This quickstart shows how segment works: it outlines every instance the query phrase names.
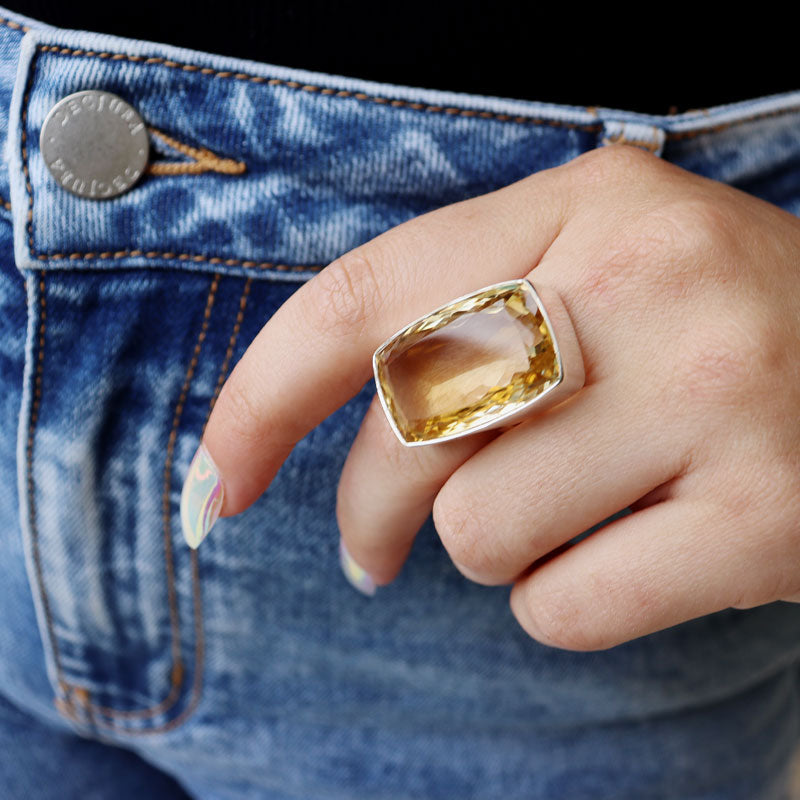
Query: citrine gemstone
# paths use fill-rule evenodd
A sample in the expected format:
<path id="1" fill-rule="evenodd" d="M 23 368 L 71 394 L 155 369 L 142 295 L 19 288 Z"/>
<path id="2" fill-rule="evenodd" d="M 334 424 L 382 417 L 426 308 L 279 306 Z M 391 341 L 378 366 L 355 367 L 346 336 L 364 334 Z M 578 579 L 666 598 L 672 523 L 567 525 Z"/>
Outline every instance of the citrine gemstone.
<path id="1" fill-rule="evenodd" d="M 455 301 L 408 325 L 376 351 L 374 359 L 375 377 L 384 403 L 401 437 L 409 443 L 454 437 L 509 416 L 557 383 L 561 375 L 561 364 L 551 331 L 531 286 L 525 279 L 496 285 Z"/>

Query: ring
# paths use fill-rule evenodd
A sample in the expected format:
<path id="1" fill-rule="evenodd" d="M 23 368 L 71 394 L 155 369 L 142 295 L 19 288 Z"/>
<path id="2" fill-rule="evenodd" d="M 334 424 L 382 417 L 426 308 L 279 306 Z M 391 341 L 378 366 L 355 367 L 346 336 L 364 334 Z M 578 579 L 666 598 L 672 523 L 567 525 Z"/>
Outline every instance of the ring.
<path id="1" fill-rule="evenodd" d="M 575 330 L 558 292 L 524 278 L 494 284 L 457 298 L 412 321 L 380 345 L 373 354 L 373 371 L 380 403 L 393 430 L 403 445 L 414 446 L 443 442 L 486 430 L 511 426 L 568 398 L 584 385 L 585 369 Z"/>

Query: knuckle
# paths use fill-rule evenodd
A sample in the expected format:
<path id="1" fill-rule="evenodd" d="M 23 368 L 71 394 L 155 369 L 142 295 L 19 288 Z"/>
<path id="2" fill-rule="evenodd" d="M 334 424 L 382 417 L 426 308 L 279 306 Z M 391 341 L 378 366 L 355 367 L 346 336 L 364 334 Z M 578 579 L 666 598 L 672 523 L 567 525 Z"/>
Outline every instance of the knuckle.
<path id="1" fill-rule="evenodd" d="M 671 245 L 673 251 L 688 256 L 714 256 L 728 253 L 736 248 L 738 237 L 735 220 L 728 203 L 718 196 L 713 198 L 703 195 L 694 195 L 671 202 L 660 209 L 650 212 L 651 227 L 660 226 Z M 719 263 L 727 263 L 730 257 L 726 257 Z"/>
<path id="2" fill-rule="evenodd" d="M 760 549 L 747 559 L 745 571 L 740 580 L 735 583 L 736 592 L 729 604 L 732 608 L 746 609 L 762 605 L 797 594 L 800 589 L 800 579 L 795 568 L 797 553 L 797 546 L 789 548 L 784 541 L 780 541 L 780 547 L 776 547 L 778 537 L 771 537 L 768 532 L 766 547 Z M 773 544 L 769 538 L 777 539 Z M 760 551 L 766 549 L 766 553 Z"/>
<path id="3" fill-rule="evenodd" d="M 683 369 L 682 387 L 693 401 L 709 401 L 716 405 L 746 411 L 753 408 L 753 398 L 762 395 L 765 377 L 763 361 L 765 348 L 769 348 L 769 324 L 758 320 L 758 314 L 748 317 L 745 308 L 738 306 L 737 314 L 745 314 L 746 322 L 729 314 L 718 314 L 696 323 L 685 335 L 686 343 L 681 350 Z"/>
<path id="4" fill-rule="evenodd" d="M 594 300 L 611 297 L 618 298 L 620 292 L 639 296 L 644 289 L 663 297 L 667 295 L 680 298 L 697 292 L 698 282 L 707 278 L 717 284 L 730 278 L 729 265 L 737 260 L 731 257 L 737 247 L 734 225 L 725 203 L 715 204 L 706 198 L 689 197 L 645 210 L 635 209 L 628 215 L 618 220 L 604 240 L 597 258 L 586 266 L 581 277 L 582 289 Z"/>
<path id="5" fill-rule="evenodd" d="M 581 154 L 571 162 L 579 172 L 581 181 L 602 183 L 615 182 L 628 178 L 631 173 L 654 168 L 662 164 L 661 159 L 640 147 L 621 143 L 599 147 Z"/>
<path id="6" fill-rule="evenodd" d="M 729 604 L 731 608 L 742 609 L 749 609 L 770 603 L 796 593 L 800 588 L 800 584 L 796 575 L 788 575 L 787 570 L 778 568 L 771 571 L 769 580 L 753 580 L 738 584 L 736 593 Z"/>
<path id="7" fill-rule="evenodd" d="M 563 649 L 579 651 L 602 649 L 607 646 L 600 632 L 585 618 L 589 612 L 577 606 L 572 602 L 556 596 L 542 598 L 538 592 L 529 597 L 526 603 L 525 611 L 533 626 L 537 637 L 547 644 Z"/>
<path id="8" fill-rule="evenodd" d="M 379 268 L 380 256 L 373 245 L 370 249 L 364 246 L 355 249 L 329 263 L 313 280 L 314 286 L 312 305 L 308 310 L 311 317 L 326 335 L 351 339 L 362 334 L 371 320 L 379 313 L 387 289 L 386 282 L 390 277 Z"/>
<path id="9" fill-rule="evenodd" d="M 439 492 L 434 500 L 432 511 L 434 525 L 445 548 L 453 561 L 474 573 L 483 574 L 492 569 L 482 533 L 484 529 L 481 523 L 479 511 L 474 496 L 449 486 L 449 481 Z"/>
<path id="10" fill-rule="evenodd" d="M 618 220 L 604 237 L 595 259 L 585 264 L 577 277 L 577 302 L 586 307 L 620 310 L 646 307 L 661 315 L 667 307 L 680 308 L 674 301 L 697 302 L 701 291 L 725 300 L 725 310 L 735 309 L 738 332 L 726 321 L 726 329 L 738 342 L 737 350 L 741 355 L 753 356 L 752 345 L 773 351 L 782 338 L 769 329 L 769 315 L 750 297 L 743 298 L 743 265 L 749 262 L 742 254 L 729 202 L 724 197 L 718 202 L 696 193 L 691 196 L 642 211 L 637 209 Z M 753 319 L 754 325 L 767 327 L 753 337 L 745 337 L 744 314 Z M 701 321 L 709 314 L 695 315 Z M 696 353 L 703 361 L 703 350 Z M 730 352 L 727 357 L 735 358 L 736 353 Z"/>
<path id="11" fill-rule="evenodd" d="M 717 485 L 708 493 L 713 502 L 715 524 L 731 530 L 742 529 L 748 531 L 748 535 L 742 538 L 739 551 L 748 570 L 758 563 L 765 565 L 759 572 L 775 581 L 786 565 L 790 568 L 790 579 L 800 581 L 795 565 L 800 536 L 796 521 L 800 515 L 800 458 L 796 455 L 797 441 L 778 441 L 781 435 L 775 434 L 773 440 L 768 440 L 759 432 L 741 436 L 720 451 L 709 465 L 717 477 Z M 759 458 L 754 460 L 750 454 L 759 451 Z M 770 465 L 769 471 L 762 468 L 765 462 Z M 788 449 L 794 449 L 794 454 L 787 453 Z"/>
<path id="12" fill-rule="evenodd" d="M 793 548 L 800 546 L 800 531 L 795 523 L 800 517 L 800 441 L 797 435 L 791 437 L 781 436 L 776 433 L 776 438 L 780 439 L 772 449 L 764 463 L 770 463 L 770 471 L 760 470 L 765 489 L 761 503 L 769 506 L 778 518 L 776 522 L 779 527 L 788 526 L 787 536 L 793 543 Z M 762 474 L 768 471 L 768 476 Z"/>
<path id="13" fill-rule="evenodd" d="M 627 580 L 623 586 L 619 578 L 597 568 L 584 575 L 578 588 L 574 582 L 560 576 L 557 569 L 553 571 L 558 562 L 557 558 L 535 571 L 521 588 L 520 596 L 515 601 L 523 604 L 522 616 L 530 620 L 534 636 L 546 643 L 568 650 L 587 651 L 607 649 L 644 632 L 638 629 L 642 623 L 635 623 L 622 609 L 636 609 L 636 618 L 643 620 L 651 619 L 659 613 L 660 597 L 646 578 Z"/>
<path id="14" fill-rule="evenodd" d="M 666 295 L 682 297 L 696 285 L 689 260 L 679 257 L 685 248 L 679 229 L 653 214 L 637 213 L 620 221 L 604 239 L 596 257 L 585 264 L 577 278 L 579 302 L 596 306 L 615 308 L 635 300 L 640 307 L 643 299 L 655 300 Z"/>
<path id="15" fill-rule="evenodd" d="M 634 297 L 641 301 L 643 290 L 652 283 L 659 283 L 659 290 L 663 291 L 664 287 L 658 279 L 671 262 L 670 241 L 663 230 L 652 230 L 644 224 L 617 229 L 614 236 L 605 241 L 597 258 L 586 264 L 577 278 L 580 302 L 593 306 L 619 307 L 621 303 L 630 301 Z M 674 274 L 671 279 L 675 280 L 678 275 Z"/>

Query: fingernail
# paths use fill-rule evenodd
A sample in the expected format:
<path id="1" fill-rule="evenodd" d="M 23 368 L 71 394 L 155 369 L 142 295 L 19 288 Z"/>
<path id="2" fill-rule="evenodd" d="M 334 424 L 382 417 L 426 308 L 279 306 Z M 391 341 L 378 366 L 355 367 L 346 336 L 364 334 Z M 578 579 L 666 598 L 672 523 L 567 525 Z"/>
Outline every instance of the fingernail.
<path id="1" fill-rule="evenodd" d="M 180 512 L 183 535 L 188 545 L 196 549 L 207 535 L 218 518 L 223 502 L 223 488 L 219 472 L 202 441 L 192 460 L 181 492 Z"/>
<path id="2" fill-rule="evenodd" d="M 359 591 L 366 595 L 371 596 L 375 594 L 376 586 L 373 580 L 367 572 L 357 564 L 350 554 L 346 547 L 342 538 L 340 537 L 339 549 L 340 563 L 343 572 L 348 581 Z"/>

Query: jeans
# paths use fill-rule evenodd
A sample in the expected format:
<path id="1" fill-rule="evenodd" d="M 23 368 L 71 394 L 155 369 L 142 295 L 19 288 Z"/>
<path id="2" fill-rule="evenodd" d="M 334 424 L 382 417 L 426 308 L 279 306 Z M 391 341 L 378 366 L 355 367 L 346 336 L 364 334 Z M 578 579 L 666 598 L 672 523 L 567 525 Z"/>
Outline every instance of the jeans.
<path id="1" fill-rule="evenodd" d="M 528 636 L 509 611 L 509 586 L 487 587 L 469 581 L 452 565 L 428 517 L 398 578 L 369 599 L 350 586 L 339 569 L 335 500 L 339 472 L 375 389 L 372 382 L 299 442 L 266 492 L 246 513 L 222 520 L 197 552 L 183 543 L 178 512 L 181 484 L 223 380 L 260 328 L 292 293 L 341 253 L 420 213 L 485 192 L 620 140 L 800 214 L 800 91 L 666 117 L 440 92 L 307 72 L 104 35 L 56 29 L 0 9 L 0 125 L 4 162 L 0 177 L 0 610 L 0 798 L 142 798 L 361 800 L 365 798 L 784 800 L 800 723 L 800 605 L 778 602 L 747 610 L 726 609 L 604 651 L 578 652 L 544 646 Z M 151 166 L 133 188 L 110 201 L 78 197 L 58 186 L 41 156 L 38 134 L 48 110 L 68 93 L 93 88 L 114 92 L 136 107 L 150 130 Z"/>

